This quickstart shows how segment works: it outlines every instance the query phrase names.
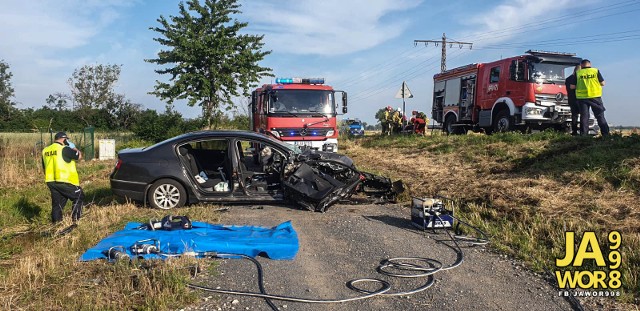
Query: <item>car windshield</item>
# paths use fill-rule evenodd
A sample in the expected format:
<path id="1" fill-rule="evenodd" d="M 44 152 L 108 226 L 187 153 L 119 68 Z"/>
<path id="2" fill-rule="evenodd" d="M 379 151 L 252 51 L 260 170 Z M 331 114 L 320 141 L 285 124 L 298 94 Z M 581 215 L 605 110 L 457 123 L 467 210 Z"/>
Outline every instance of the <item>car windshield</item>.
<path id="1" fill-rule="evenodd" d="M 574 65 L 570 64 L 546 63 L 535 63 L 531 62 L 529 70 L 529 79 L 531 82 L 544 83 L 564 83 L 566 78 L 565 73 L 565 69 L 569 67 L 573 68 Z"/>
<path id="2" fill-rule="evenodd" d="M 332 91 L 320 90 L 274 90 L 270 95 L 269 112 L 272 114 L 306 114 L 313 113 L 327 115 L 335 115 L 335 103 L 333 93 Z"/>

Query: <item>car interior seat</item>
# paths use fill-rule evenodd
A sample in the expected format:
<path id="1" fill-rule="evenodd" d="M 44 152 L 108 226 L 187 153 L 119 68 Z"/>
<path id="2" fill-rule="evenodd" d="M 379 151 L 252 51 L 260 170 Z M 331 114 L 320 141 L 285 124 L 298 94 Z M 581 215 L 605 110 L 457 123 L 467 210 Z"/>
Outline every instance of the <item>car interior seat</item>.
<path id="1" fill-rule="evenodd" d="M 212 191 L 214 186 L 222 180 L 222 176 L 216 176 L 219 174 L 208 175 L 210 174 L 205 174 L 206 180 L 204 178 L 200 173 L 203 172 L 202 167 L 197 158 L 193 154 L 191 145 L 185 144 L 178 148 L 179 153 L 187 163 L 187 169 L 194 178 L 198 183 L 198 185 L 206 190 Z"/>

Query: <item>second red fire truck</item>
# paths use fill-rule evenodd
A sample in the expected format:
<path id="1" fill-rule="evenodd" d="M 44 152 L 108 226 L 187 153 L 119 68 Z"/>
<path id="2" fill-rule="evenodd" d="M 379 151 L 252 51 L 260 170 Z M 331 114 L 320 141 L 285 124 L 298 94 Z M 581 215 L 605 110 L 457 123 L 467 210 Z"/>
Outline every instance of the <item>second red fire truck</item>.
<path id="1" fill-rule="evenodd" d="M 342 113 L 347 113 L 347 92 L 335 90 L 330 85 L 324 85 L 324 78 L 277 78 L 274 84 L 266 84 L 252 92 L 250 107 L 251 115 L 251 127 L 253 131 L 269 134 L 285 142 L 296 145 L 308 147 L 322 151 L 337 152 L 338 148 L 338 131 L 336 118 L 338 107 L 335 93 L 342 93 Z"/>
<path id="2" fill-rule="evenodd" d="M 555 128 L 562 131 L 567 128 L 571 118 L 564 81 L 581 59 L 574 54 L 536 51 L 530 51 L 525 55 L 512 57 L 488 63 L 476 63 L 452 69 L 435 75 L 432 114 L 433 119 L 443 125 L 443 131 L 452 134 L 463 134 L 470 130 L 489 133 L 519 130 Z"/>

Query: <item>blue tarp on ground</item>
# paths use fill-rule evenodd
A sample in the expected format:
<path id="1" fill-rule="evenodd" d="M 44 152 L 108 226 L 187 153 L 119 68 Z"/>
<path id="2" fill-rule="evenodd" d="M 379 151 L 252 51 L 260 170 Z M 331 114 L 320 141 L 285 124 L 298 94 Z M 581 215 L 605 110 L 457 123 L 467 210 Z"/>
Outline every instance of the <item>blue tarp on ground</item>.
<path id="1" fill-rule="evenodd" d="M 193 252 L 197 253 L 208 252 L 242 254 L 255 257 L 262 253 L 272 259 L 283 260 L 294 258 L 299 248 L 297 234 L 289 221 L 272 228 L 249 226 L 235 226 L 217 225 L 201 222 L 192 222 L 193 228 L 188 230 L 175 230 L 171 231 L 159 230 L 140 230 L 142 223 L 128 223 L 123 230 L 118 231 L 100 241 L 97 245 L 87 250 L 81 257 L 80 261 L 87 261 L 107 258 L 106 253 L 112 247 L 122 246 L 131 258 L 139 257 L 147 259 L 168 257 L 151 254 L 146 254 L 141 256 L 132 254 L 131 248 L 136 242 L 155 238 L 159 243 L 161 253 L 168 254 L 182 254 L 186 252 Z M 145 242 L 146 245 L 154 242 Z"/>

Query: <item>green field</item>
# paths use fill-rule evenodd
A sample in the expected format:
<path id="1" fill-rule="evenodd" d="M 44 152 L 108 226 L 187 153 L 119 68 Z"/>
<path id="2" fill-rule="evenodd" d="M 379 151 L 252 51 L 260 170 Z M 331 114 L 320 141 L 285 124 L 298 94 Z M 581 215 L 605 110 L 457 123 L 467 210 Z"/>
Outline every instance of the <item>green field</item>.
<path id="1" fill-rule="evenodd" d="M 341 151 L 352 157 L 360 169 L 405 180 L 409 190 L 403 197 L 405 205 L 410 196 L 431 196 L 438 194 L 456 199 L 459 215 L 491 234 L 493 250 L 522 260 L 534 271 L 554 270 L 554 258 L 560 257 L 564 249 L 565 230 L 597 232 L 602 242 L 610 230 L 619 230 L 622 235 L 622 296 L 617 302 L 636 304 L 640 289 L 638 272 L 640 268 L 640 215 L 637 203 L 640 196 L 640 135 L 615 135 L 609 138 L 576 137 L 555 133 L 448 136 L 436 132 L 433 136 L 368 136 L 355 139 L 341 138 Z M 65 209 L 65 222 L 58 226 L 50 226 L 50 195 L 43 181 L 39 150 L 40 135 L 4 133 L 0 135 L 0 218 L 0 309 L 120 310 L 124 309 L 165 310 L 183 307 L 196 300 L 196 294 L 185 287 L 195 266 L 207 267 L 210 263 L 186 258 L 158 263 L 111 264 L 103 262 L 80 263 L 76 260 L 88 248 L 129 221 L 146 221 L 151 218 L 161 218 L 164 213 L 117 200 L 111 193 L 107 180 L 115 161 L 83 161 L 77 165 L 89 205 L 78 228 L 69 235 L 59 237 L 54 234 L 69 223 L 69 208 Z M 197 205 L 179 211 L 197 220 L 216 222 L 220 216 L 210 206 Z M 146 144 L 121 133 L 116 142 L 116 149 Z M 112 138 L 115 134 L 96 134 L 97 138 Z"/>

